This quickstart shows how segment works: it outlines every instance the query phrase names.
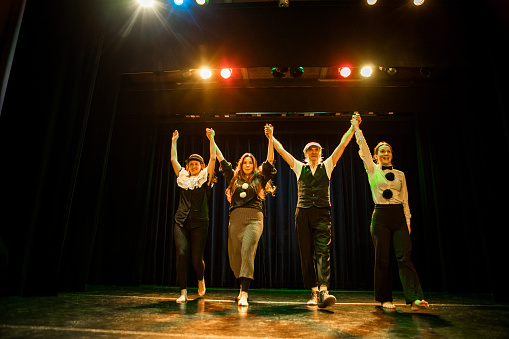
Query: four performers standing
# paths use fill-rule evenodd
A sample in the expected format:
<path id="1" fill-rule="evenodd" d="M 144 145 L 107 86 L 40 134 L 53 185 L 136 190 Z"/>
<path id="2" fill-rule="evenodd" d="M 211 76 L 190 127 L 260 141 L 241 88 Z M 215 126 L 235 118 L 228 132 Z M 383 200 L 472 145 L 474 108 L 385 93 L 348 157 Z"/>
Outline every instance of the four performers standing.
<path id="1" fill-rule="evenodd" d="M 378 144 L 372 157 L 359 125 L 362 120 L 358 114 L 353 115 L 350 126 L 331 155 L 323 162 L 321 144 L 312 141 L 303 148 L 305 162 L 297 161 L 274 136 L 273 125 L 265 124 L 265 134 L 268 139 L 267 159 L 258 167 L 255 157 L 250 153 L 244 153 L 234 169 L 231 163 L 227 162 L 216 145 L 214 129 L 207 129 L 206 134 L 210 142 L 210 158 L 207 167 L 200 155 L 192 154 L 186 162 L 186 168 L 182 169 L 177 160 L 176 144 L 178 137 L 178 131 L 173 132 L 171 160 L 180 190 L 179 207 L 175 216 L 175 241 L 177 252 L 177 274 L 182 294 L 176 302 L 187 302 L 187 261 L 190 245 L 192 262 L 198 279 L 198 295 L 203 296 L 205 292 L 203 253 L 208 232 L 208 201 L 215 178 L 214 169 L 216 157 L 220 162 L 220 170 L 225 178 L 228 186 L 225 193 L 229 202 L 228 250 L 230 266 L 240 285 L 240 292 L 237 299 L 239 306 L 247 306 L 249 285 L 254 278 L 254 261 L 259 240 L 263 231 L 263 219 L 265 215 L 265 195 L 276 192 L 271 180 L 276 173 L 274 165 L 274 148 L 296 174 L 298 186 L 298 198 L 295 216 L 296 231 L 299 244 L 302 273 L 305 287 L 311 289 L 311 298 L 306 304 L 310 306 L 326 307 L 335 304 L 336 298 L 328 292 L 330 277 L 331 216 L 330 211 L 330 180 L 332 172 L 354 134 L 360 147 L 359 154 L 364 163 L 375 206 L 371 226 L 371 233 L 375 251 L 375 298 L 385 309 L 393 309 L 389 259 L 391 239 L 393 242 L 406 301 L 413 309 L 428 308 L 428 304 L 424 299 L 418 276 L 411 260 L 410 215 L 406 183 L 404 173 L 392 168 L 392 148 L 385 141 Z"/>

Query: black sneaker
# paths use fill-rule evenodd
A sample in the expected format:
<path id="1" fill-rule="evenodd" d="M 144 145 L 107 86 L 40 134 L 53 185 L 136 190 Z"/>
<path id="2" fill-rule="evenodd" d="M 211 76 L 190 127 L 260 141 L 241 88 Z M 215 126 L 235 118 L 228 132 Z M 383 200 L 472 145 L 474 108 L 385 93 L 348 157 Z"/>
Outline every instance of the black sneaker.
<path id="1" fill-rule="evenodd" d="M 326 290 L 319 292 L 318 307 L 323 308 L 328 307 L 326 306 L 331 306 L 335 304 L 336 300 L 335 296 L 331 295 L 328 294 L 330 293 Z"/>

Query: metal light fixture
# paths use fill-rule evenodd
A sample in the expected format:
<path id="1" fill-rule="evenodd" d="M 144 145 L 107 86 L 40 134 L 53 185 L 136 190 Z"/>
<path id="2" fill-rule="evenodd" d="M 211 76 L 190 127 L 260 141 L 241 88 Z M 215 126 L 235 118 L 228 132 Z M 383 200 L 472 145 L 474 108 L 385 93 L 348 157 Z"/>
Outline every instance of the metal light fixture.
<path id="1" fill-rule="evenodd" d="M 288 67 L 273 67 L 271 71 L 272 74 L 274 78 L 283 78 L 288 71 Z"/>
<path id="2" fill-rule="evenodd" d="M 297 78 L 302 76 L 304 72 L 304 71 L 303 67 L 291 67 L 290 70 L 290 74 L 293 78 Z"/>

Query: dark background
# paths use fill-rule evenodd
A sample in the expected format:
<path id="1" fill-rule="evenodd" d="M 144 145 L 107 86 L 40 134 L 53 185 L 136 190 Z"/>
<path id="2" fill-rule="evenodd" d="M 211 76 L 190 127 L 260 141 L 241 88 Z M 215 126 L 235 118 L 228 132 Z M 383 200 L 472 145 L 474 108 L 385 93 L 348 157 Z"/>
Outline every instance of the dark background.
<path id="1" fill-rule="evenodd" d="M 172 222 L 179 195 L 169 161 L 171 133 L 178 128 L 180 135 L 178 153 L 181 164 L 191 152 L 209 156 L 205 128 L 215 128 L 217 144 L 231 163 L 250 150 L 260 162 L 267 156 L 263 124 L 273 123 L 276 135 L 297 159 L 307 141 L 316 140 L 324 146 L 324 156 L 330 155 L 349 125 L 349 114 L 355 110 L 363 113 L 362 129 L 371 148 L 382 139 L 394 146 L 394 164 L 407 174 L 412 216 L 413 257 L 425 291 L 487 293 L 504 300 L 506 220 L 505 169 L 509 149 L 506 52 L 508 6 L 501 1 L 480 1 L 466 5 L 455 1 L 430 1 L 419 8 L 400 0 L 370 7 L 362 1 L 314 2 L 291 2 L 289 8 L 278 8 L 275 2 L 248 4 L 211 4 L 203 9 L 176 10 L 167 5 L 160 8 L 158 16 L 145 10 L 137 15 L 135 1 L 105 0 L 49 1 L 8 1 L 1 4 L 2 102 L 0 129 L 2 210 L 0 216 L 2 294 L 10 295 L 51 295 L 61 291 L 83 291 L 87 284 L 135 285 L 142 284 L 176 285 Z M 237 67 L 271 67 L 275 65 L 334 66 L 344 62 L 358 65 L 368 60 L 379 65 L 440 70 L 441 78 L 406 82 L 397 85 L 354 83 L 326 86 L 272 85 L 166 88 L 153 83 L 135 89 L 125 84 L 125 73 L 156 72 L 194 68 L 204 62 L 218 66 L 226 61 Z M 331 288 L 336 289 L 372 289 L 372 248 L 369 230 L 372 202 L 363 167 L 353 140 L 334 170 L 331 185 L 333 225 Z M 296 199 L 296 180 L 288 167 L 277 154 L 276 196 L 267 198 L 268 215 L 257 255 L 253 288 L 302 288 L 299 257 L 293 222 Z M 227 208 L 222 177 L 213 191 L 210 234 L 206 252 L 206 279 L 209 286 L 224 287 L 236 286 L 227 259 Z M 224 117 L 224 113 L 249 112 L 343 112 L 338 116 L 269 115 L 261 117 L 239 116 Z M 395 114 L 371 114 L 367 112 L 391 112 Z M 199 113 L 199 118 L 184 117 Z"/>

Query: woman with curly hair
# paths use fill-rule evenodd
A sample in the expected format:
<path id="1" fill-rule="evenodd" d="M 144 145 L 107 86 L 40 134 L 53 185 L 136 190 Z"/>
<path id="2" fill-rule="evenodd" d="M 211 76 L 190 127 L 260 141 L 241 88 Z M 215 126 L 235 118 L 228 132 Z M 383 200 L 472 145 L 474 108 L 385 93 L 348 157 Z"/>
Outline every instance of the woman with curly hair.
<path id="1" fill-rule="evenodd" d="M 238 306 L 248 306 L 248 294 L 249 286 L 254 277 L 254 261 L 259 240 L 263 231 L 263 219 L 266 212 L 265 203 L 265 196 L 269 193 L 274 195 L 275 189 L 271 180 L 277 171 L 274 166 L 274 151 L 272 142 L 269 138 L 267 158 L 259 168 L 255 157 L 250 153 L 244 153 L 233 170 L 232 164 L 225 160 L 219 148 L 217 148 L 217 158 L 220 162 L 220 170 L 225 178 L 228 186 L 225 193 L 230 204 L 229 211 L 230 217 L 228 229 L 228 250 L 230 266 L 240 285 L 238 300 Z"/>
<path id="2" fill-rule="evenodd" d="M 214 137 L 215 133 L 213 129 L 206 129 L 206 135 L 210 142 L 210 156 L 207 167 L 201 155 L 193 154 L 186 160 L 186 165 L 183 169 L 177 160 L 177 141 L 180 135 L 176 129 L 172 136 L 171 159 L 172 166 L 177 177 L 177 184 L 180 190 L 179 205 L 175 216 L 174 235 L 176 250 L 176 264 L 177 278 L 181 290 L 181 294 L 176 303 L 187 303 L 187 264 L 190 256 L 198 281 L 198 296 L 202 297 L 206 291 L 204 275 L 205 267 L 203 257 L 208 234 L 209 220 L 208 205 L 213 184 L 217 181 L 214 171 L 216 156 Z"/>
<path id="3" fill-rule="evenodd" d="M 395 169 L 392 164 L 393 155 L 391 146 L 386 142 L 382 141 L 375 147 L 373 158 L 370 152 L 369 148 L 360 128 L 358 119 L 353 118 L 352 123 L 355 130 L 355 135 L 359 148 L 359 154 L 364 163 L 375 206 L 371 223 L 371 234 L 375 251 L 374 286 L 376 299 L 384 309 L 394 309 L 392 294 L 392 286 L 390 270 L 390 245 L 392 240 L 398 264 L 400 278 L 403 288 L 404 295 L 407 304 L 411 305 L 412 310 L 430 307 L 424 297 L 417 272 L 411 260 L 412 243 L 410 237 L 411 228 L 410 223 L 411 216 L 408 201 L 408 194 L 405 175 L 402 171 Z"/>

